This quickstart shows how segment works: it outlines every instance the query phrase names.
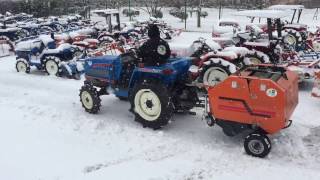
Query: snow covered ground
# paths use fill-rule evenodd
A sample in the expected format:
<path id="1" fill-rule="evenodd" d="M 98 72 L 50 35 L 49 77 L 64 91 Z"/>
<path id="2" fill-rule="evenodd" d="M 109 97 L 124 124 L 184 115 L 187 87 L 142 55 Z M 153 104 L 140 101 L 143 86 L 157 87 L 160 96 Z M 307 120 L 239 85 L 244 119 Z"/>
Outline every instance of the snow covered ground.
<path id="1" fill-rule="evenodd" d="M 201 120 L 202 110 L 197 108 L 197 116 L 183 115 L 175 115 L 172 123 L 158 131 L 143 128 L 133 120 L 133 115 L 128 111 L 130 103 L 118 100 L 115 96 L 105 96 L 102 100 L 102 108 L 100 113 L 96 115 L 86 113 L 81 106 L 78 94 L 83 81 L 74 80 L 47 76 L 33 69 L 30 74 L 20 74 L 15 71 L 15 56 L 0 58 L 0 180 L 77 180 L 86 179 L 91 180 L 122 179 L 141 180 L 148 179 L 157 180 L 168 179 L 172 180 L 213 179 L 285 179 L 299 180 L 304 179 L 316 180 L 320 179 L 320 100 L 311 97 L 312 81 L 307 81 L 300 88 L 300 102 L 292 118 L 294 122 L 292 126 L 271 137 L 273 148 L 269 156 L 264 159 L 250 157 L 244 152 L 242 135 L 232 138 L 226 137 L 219 127 L 210 128 Z M 209 38 L 210 33 L 183 33 L 179 40 L 188 40 L 202 36 Z M 182 23 L 172 22 L 176 20 L 168 16 L 168 21 L 178 26 Z M 206 24 L 209 31 L 209 18 Z"/>

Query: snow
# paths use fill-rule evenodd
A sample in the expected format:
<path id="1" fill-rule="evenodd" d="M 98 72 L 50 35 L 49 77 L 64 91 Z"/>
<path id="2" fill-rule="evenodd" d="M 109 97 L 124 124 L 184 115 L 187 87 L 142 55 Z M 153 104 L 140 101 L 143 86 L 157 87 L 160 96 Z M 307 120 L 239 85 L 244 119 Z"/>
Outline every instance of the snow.
<path id="1" fill-rule="evenodd" d="M 51 42 L 55 41 L 50 37 L 52 36 L 49 35 L 40 35 L 39 38 L 45 45 L 46 46 Z"/>
<path id="2" fill-rule="evenodd" d="M 275 19 L 278 18 L 283 18 L 288 16 L 288 14 L 283 11 L 273 10 L 247 10 L 243 11 L 240 11 L 236 13 L 233 14 L 236 16 L 244 16 L 249 17 L 266 18 L 271 18 Z"/>
<path id="3" fill-rule="evenodd" d="M 275 5 L 268 7 L 268 9 L 277 10 L 293 10 L 304 9 L 304 6 L 302 5 Z"/>
<path id="4" fill-rule="evenodd" d="M 98 115 L 87 114 L 81 106 L 79 99 L 79 90 L 83 83 L 84 77 L 81 81 L 48 76 L 44 73 L 32 68 L 30 74 L 20 74 L 15 71 L 15 56 L 0 58 L 0 120 L 1 124 L 0 129 L 0 179 L 21 180 L 68 180 L 72 179 L 81 180 L 129 179 L 134 180 L 167 179 L 174 180 L 197 179 L 233 179 L 248 180 L 265 179 L 318 180 L 320 176 L 320 122 L 319 99 L 311 97 L 310 93 L 313 86 L 312 80 L 307 80 L 300 85 L 299 104 L 292 117 L 293 123 L 291 127 L 271 136 L 272 150 L 269 156 L 264 159 L 254 158 L 245 154 L 243 147 L 243 135 L 231 138 L 225 136 L 219 127 L 207 127 L 205 122 L 201 121 L 203 109 L 195 109 L 197 116 L 177 114 L 169 125 L 158 131 L 143 128 L 140 124 L 135 122 L 132 114 L 128 111 L 129 103 L 124 101 L 120 101 L 114 96 L 103 96 L 101 111 Z M 201 29 L 196 28 L 195 17 L 188 20 L 188 30 L 198 30 L 203 32 L 184 32 L 176 39 L 176 43 L 189 45 L 200 37 L 210 40 L 212 27 L 217 19 L 217 9 L 208 10 L 209 16 Z M 178 19 L 165 15 L 165 21 L 170 23 L 175 27 L 184 27 Z M 314 10 L 310 10 L 301 16 L 308 24 L 311 20 Z M 222 13 L 228 16 L 233 10 L 226 9 Z M 239 19 L 241 24 L 249 21 L 245 18 Z"/>
<path id="5" fill-rule="evenodd" d="M 17 43 L 16 48 L 17 51 L 29 51 L 34 48 L 40 48 L 41 46 L 41 41 L 40 41 L 36 39 L 31 39 L 33 40 L 20 41 L 22 42 Z"/>
<path id="6" fill-rule="evenodd" d="M 0 42 L 0 57 L 2 57 L 10 55 L 10 46 L 8 44 L 4 44 Z"/>
<path id="7" fill-rule="evenodd" d="M 312 90 L 312 94 L 317 97 L 320 97 L 320 91 L 319 87 L 314 87 Z"/>

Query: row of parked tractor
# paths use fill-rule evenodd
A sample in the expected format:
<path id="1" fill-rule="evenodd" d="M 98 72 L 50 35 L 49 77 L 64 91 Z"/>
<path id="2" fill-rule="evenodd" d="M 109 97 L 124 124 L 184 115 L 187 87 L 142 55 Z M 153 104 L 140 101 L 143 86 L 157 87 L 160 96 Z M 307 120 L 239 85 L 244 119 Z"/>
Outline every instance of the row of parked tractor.
<path id="1" fill-rule="evenodd" d="M 29 73 L 32 67 L 45 72 L 50 75 L 73 77 L 78 79 L 83 72 L 83 61 L 86 57 L 109 55 L 118 55 L 126 52 L 133 47 L 139 47 L 147 38 L 148 24 L 158 24 L 161 30 L 161 37 L 168 40 L 175 36 L 179 35 L 182 31 L 172 28 L 162 21 L 152 18 L 148 21 L 123 23 L 120 23 L 119 14 L 117 10 L 110 9 L 108 10 L 97 10 L 92 12 L 99 16 L 106 17 L 107 22 L 93 22 L 89 20 L 82 20 L 81 16 L 77 15 L 72 15 L 64 17 L 50 17 L 46 19 L 40 18 L 33 18 L 32 15 L 22 14 L 13 15 L 9 13 L 0 20 L 1 24 L 0 37 L 0 46 L 6 46 L 9 51 L 14 51 L 17 57 L 16 68 L 18 72 L 25 72 Z M 109 17 L 116 17 L 116 22 L 111 21 Z"/>
<path id="2" fill-rule="evenodd" d="M 99 112 L 101 105 L 101 96 L 113 94 L 120 99 L 130 102 L 130 110 L 135 116 L 135 120 L 145 127 L 157 129 L 166 126 L 175 113 L 183 113 L 194 114 L 193 108 L 203 108 L 206 121 L 209 126 L 219 125 L 227 136 L 234 136 L 242 133 L 249 132 L 244 141 L 245 151 L 252 156 L 264 157 L 271 151 L 271 142 L 267 135 L 276 133 L 292 124 L 290 117 L 298 103 L 298 82 L 315 76 L 319 67 L 318 51 L 297 50 L 298 44 L 292 44 L 293 36 L 285 36 L 283 32 L 285 24 L 281 20 L 286 14 L 280 10 L 268 10 L 240 11 L 236 15 L 266 19 L 265 31 L 261 30 L 261 26 L 250 24 L 252 28 L 237 33 L 235 25 L 226 23 L 220 26 L 232 27 L 232 36 L 226 36 L 227 32 L 218 34 L 214 32 L 214 39 L 217 43 L 213 46 L 203 38 L 199 38 L 183 49 L 171 46 L 172 53 L 166 64 L 155 66 L 146 66 L 141 59 L 137 50 L 147 39 L 148 24 L 157 24 L 160 29 L 162 38 L 171 42 L 181 31 L 170 27 L 165 23 L 153 18 L 146 22 L 138 22 L 132 25 L 119 23 L 119 16 L 115 10 L 96 10 L 97 15 L 107 18 L 106 28 L 102 30 L 95 27 L 98 23 L 90 23 L 83 25 L 78 29 L 62 33 L 54 32 L 22 40 L 16 44 L 17 63 L 15 68 L 20 72 L 30 72 L 31 65 L 52 75 L 65 75 L 78 78 L 80 73 L 84 73 L 85 79 L 84 83 L 80 90 L 80 100 L 85 111 L 95 114 Z M 116 17 L 118 23 L 114 26 L 111 21 L 111 17 Z M 315 90 L 313 94 L 317 95 L 319 91 Z M 305 31 L 307 38 L 310 32 Z"/>

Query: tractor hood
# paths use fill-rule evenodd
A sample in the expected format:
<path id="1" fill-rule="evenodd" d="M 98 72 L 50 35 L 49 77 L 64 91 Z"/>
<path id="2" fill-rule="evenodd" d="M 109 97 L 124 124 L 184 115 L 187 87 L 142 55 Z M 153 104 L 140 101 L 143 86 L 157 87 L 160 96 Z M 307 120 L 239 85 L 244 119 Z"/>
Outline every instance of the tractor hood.
<path id="1" fill-rule="evenodd" d="M 107 56 L 94 57 L 86 59 L 84 65 L 85 75 L 88 76 L 98 78 L 103 78 L 112 79 L 114 78 L 110 76 L 118 76 L 120 75 L 120 71 L 114 71 L 112 70 L 118 69 L 120 70 L 121 65 L 120 58 L 122 57 L 118 56 L 111 56 L 107 55 Z M 109 72 L 114 72 L 112 73 Z"/>

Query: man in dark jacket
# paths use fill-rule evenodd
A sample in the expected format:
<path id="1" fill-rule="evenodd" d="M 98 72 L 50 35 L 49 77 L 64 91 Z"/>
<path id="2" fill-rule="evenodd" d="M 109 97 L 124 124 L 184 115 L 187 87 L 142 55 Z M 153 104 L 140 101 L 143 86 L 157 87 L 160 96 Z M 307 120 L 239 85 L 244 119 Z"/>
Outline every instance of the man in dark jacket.
<path id="1" fill-rule="evenodd" d="M 159 28 L 155 25 L 149 25 L 148 36 L 149 36 L 149 40 L 144 43 L 139 49 L 139 51 L 138 55 L 142 58 L 142 62 L 147 66 L 158 66 L 166 63 L 171 54 L 171 51 L 169 46 L 167 42 L 160 38 L 160 33 Z"/>

